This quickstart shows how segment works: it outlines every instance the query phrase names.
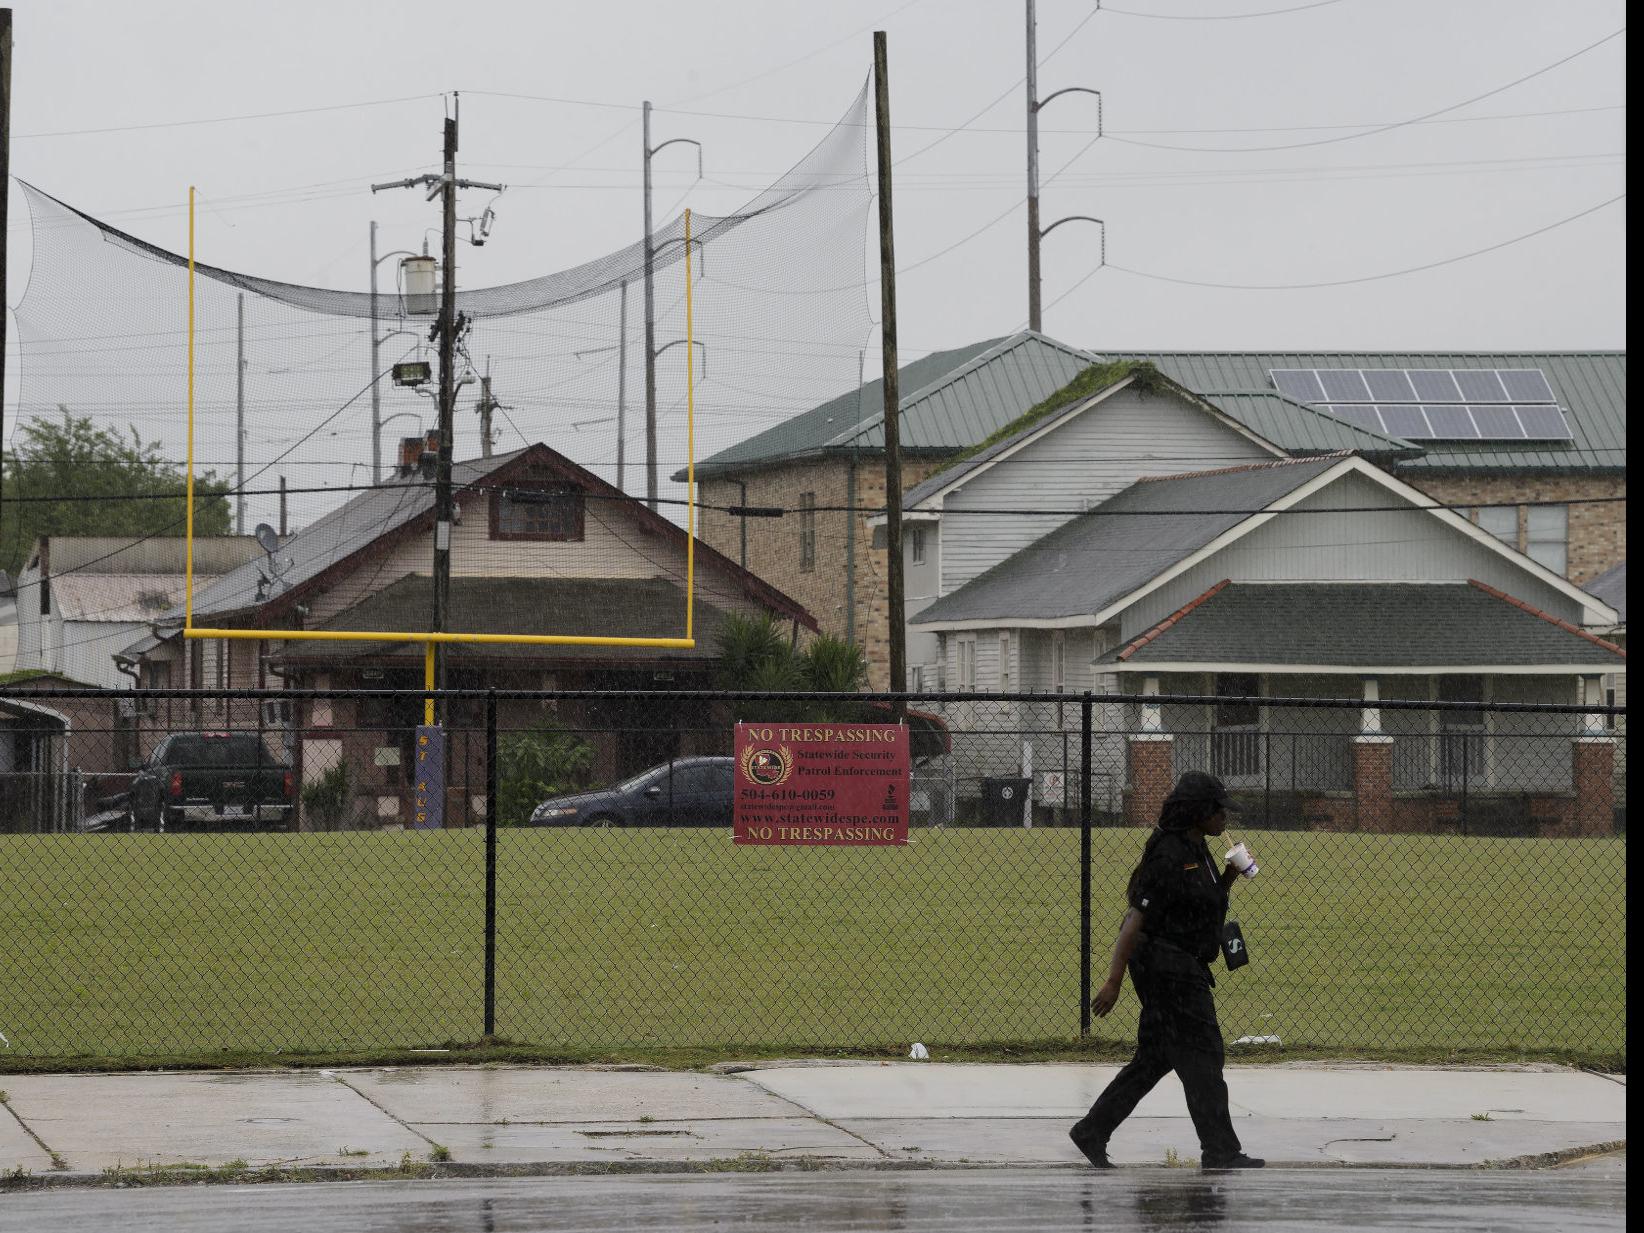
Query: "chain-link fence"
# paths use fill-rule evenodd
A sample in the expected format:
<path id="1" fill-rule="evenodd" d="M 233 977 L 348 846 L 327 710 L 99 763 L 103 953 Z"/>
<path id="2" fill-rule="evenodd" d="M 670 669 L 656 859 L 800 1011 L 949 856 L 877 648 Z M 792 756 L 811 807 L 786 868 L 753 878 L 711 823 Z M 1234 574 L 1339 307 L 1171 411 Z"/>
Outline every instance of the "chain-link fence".
<path id="1" fill-rule="evenodd" d="M 932 695 L 913 698 L 453 691 L 440 697 L 441 729 L 427 731 L 421 694 L 39 691 L 0 693 L 0 1032 L 12 1056 L 173 1054 L 433 1046 L 485 1036 L 566 1048 L 848 1046 L 1134 1038 L 1135 1000 L 1094 1024 L 1084 1008 L 1124 911 L 1123 887 L 1173 777 L 1190 768 L 1216 772 L 1244 808 L 1229 832 L 1256 853 L 1262 872 L 1232 894 L 1254 960 L 1217 989 L 1228 1039 L 1277 1037 L 1287 1047 L 1438 1053 L 1469 1049 L 1625 1058 L 1625 712 L 1589 708 L 1247 698 Z M 733 724 L 739 719 L 885 722 L 906 705 L 912 758 L 908 844 L 877 847 L 739 846 L 732 843 Z"/>

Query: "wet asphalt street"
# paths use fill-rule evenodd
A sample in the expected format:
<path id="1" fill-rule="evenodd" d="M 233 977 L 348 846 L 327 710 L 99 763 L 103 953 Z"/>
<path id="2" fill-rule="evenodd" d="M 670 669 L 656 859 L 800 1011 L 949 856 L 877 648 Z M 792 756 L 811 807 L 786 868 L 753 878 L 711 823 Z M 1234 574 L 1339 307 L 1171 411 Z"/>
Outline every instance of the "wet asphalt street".
<path id="1" fill-rule="evenodd" d="M 182 1233 L 230 1228 L 239 1233 L 303 1230 L 307 1233 L 571 1233 L 625 1230 L 981 1230 L 1017 1231 L 1314 1230 L 1619 1230 L 1625 1226 L 1625 1166 L 1569 1173 L 1381 1170 L 1270 1170 L 1260 1173 L 1208 1176 L 1193 1170 L 1126 1170 L 1100 1177 L 1073 1170 L 986 1169 L 909 1172 L 840 1171 L 752 1175 L 652 1175 L 485 1180 L 174 1187 L 122 1190 L 98 1188 L 0 1195 L 0 1231 L 55 1233 L 117 1230 L 121 1233 Z"/>

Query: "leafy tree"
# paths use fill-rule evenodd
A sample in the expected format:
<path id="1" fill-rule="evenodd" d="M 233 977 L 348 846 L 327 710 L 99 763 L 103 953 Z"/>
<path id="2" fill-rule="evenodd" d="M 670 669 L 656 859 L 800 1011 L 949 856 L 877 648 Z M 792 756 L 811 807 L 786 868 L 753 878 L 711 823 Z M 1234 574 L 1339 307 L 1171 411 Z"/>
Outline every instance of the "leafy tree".
<path id="1" fill-rule="evenodd" d="M 16 576 L 37 538 L 47 535 L 143 537 L 183 534 L 186 521 L 186 473 L 182 467 L 164 458 L 157 443 L 143 441 L 132 427 L 129 440 L 87 418 L 66 413 L 62 421 L 35 418 L 21 427 L 4 460 L 3 502 L 0 506 L 0 568 Z M 195 535 L 229 534 L 231 521 L 228 484 L 209 470 L 195 475 Z"/>

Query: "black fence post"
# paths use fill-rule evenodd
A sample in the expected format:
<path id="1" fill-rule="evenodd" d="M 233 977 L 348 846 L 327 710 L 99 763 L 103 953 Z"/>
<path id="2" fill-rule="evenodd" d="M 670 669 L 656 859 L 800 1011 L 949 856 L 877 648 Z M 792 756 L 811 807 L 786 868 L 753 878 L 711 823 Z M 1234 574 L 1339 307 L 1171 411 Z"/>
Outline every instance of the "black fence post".
<path id="1" fill-rule="evenodd" d="M 1081 907 L 1080 912 L 1080 1037 L 1087 1037 L 1090 1033 L 1092 962 L 1091 927 L 1092 881 L 1092 810 L 1091 805 L 1093 704 L 1088 690 L 1082 699 L 1081 710 L 1080 864 Z"/>
<path id="2" fill-rule="evenodd" d="M 498 825 L 497 709 L 496 690 L 487 689 L 485 716 L 486 766 L 484 976 L 483 1035 L 488 1039 L 495 1036 L 497 831 Z"/>

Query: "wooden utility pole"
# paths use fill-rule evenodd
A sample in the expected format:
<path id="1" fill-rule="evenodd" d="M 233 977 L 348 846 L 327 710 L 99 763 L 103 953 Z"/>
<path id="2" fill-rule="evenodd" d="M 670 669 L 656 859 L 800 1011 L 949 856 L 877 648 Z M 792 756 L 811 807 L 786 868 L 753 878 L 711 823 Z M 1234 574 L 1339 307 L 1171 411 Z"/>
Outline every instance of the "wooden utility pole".
<path id="1" fill-rule="evenodd" d="M 439 324 L 440 389 L 435 484 L 435 529 L 433 563 L 432 629 L 436 632 L 447 632 L 449 620 L 450 542 L 453 520 L 452 467 L 454 430 L 456 319 L 456 157 L 458 141 L 457 119 L 448 116 L 444 130 L 444 172 L 441 180 L 443 243 L 443 277 Z M 443 645 L 431 644 L 435 657 L 436 687 L 446 688 L 446 656 Z"/>
<path id="2" fill-rule="evenodd" d="M 902 495 L 899 436 L 899 387 L 896 300 L 892 205 L 892 171 L 886 33 L 874 32 L 874 48 L 882 325 L 882 347 L 887 527 L 887 587 L 890 690 L 900 692 L 907 688 L 905 657 L 905 623 L 901 521 Z M 904 717 L 905 707 L 898 702 L 895 711 L 898 721 Z"/>
<path id="3" fill-rule="evenodd" d="M 6 317 L 9 235 L 9 152 L 13 39 L 12 32 L 13 17 L 11 8 L 0 8 L 0 464 L 3 464 L 3 442 L 10 435 L 8 426 L 4 424 L 4 396 L 6 365 Z"/>

